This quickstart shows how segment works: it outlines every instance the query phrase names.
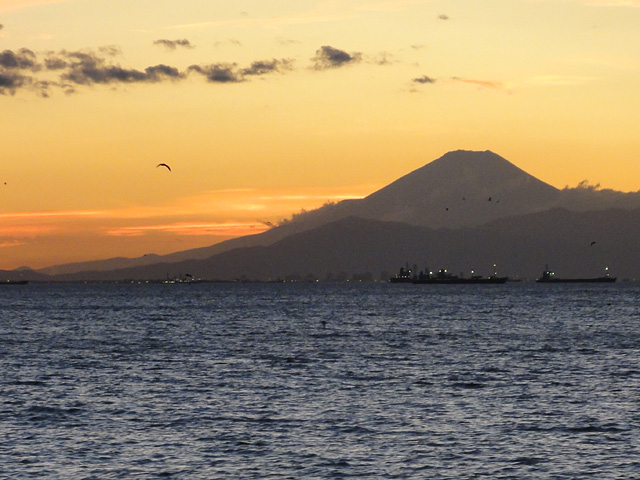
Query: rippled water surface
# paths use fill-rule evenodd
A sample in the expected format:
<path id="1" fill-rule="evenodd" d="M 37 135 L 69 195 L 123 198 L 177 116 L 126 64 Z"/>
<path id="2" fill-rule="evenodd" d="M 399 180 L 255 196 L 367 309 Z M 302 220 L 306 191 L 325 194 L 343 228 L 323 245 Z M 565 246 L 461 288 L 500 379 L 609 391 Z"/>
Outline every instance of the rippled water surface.
<path id="1" fill-rule="evenodd" d="M 521 283 L 504 285 L 292 284 L 52 285 L 0 286 L 0 477 L 61 479 L 200 478 L 250 479 L 293 478 L 599 478 L 640 479 L 640 285 L 542 285 Z"/>

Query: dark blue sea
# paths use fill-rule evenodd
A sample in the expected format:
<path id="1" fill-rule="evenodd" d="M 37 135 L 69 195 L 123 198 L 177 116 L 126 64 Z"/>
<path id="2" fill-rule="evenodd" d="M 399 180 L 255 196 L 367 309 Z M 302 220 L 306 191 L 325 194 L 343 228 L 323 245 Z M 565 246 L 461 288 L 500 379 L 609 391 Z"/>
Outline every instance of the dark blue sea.
<path id="1" fill-rule="evenodd" d="M 586 285 L 541 285 L 529 282 L 498 285 L 407 285 L 374 283 L 370 284 L 188 284 L 26 285 L 0 286 L 0 478 L 5 479 L 339 479 L 355 478 L 378 479 L 625 479 L 640 478 L 640 284 Z"/>

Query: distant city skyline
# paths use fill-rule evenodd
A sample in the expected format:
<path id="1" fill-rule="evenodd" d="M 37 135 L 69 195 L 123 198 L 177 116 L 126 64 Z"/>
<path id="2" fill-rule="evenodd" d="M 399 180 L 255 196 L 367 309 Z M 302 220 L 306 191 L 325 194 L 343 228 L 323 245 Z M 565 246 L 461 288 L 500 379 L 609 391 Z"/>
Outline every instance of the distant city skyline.
<path id="1" fill-rule="evenodd" d="M 559 188 L 584 182 L 626 192 L 640 190 L 640 144 L 636 130 L 640 120 L 640 53 L 637 49 L 637 27 L 640 23 L 640 0 L 459 0 L 377 0 L 245 1 L 155 0 L 153 4 L 115 0 L 0 0 L 0 105 L 2 109 L 0 180 L 0 269 L 44 266 L 119 256 L 162 254 L 214 244 L 221 240 L 262 231 L 297 212 L 348 198 L 361 198 L 454 149 L 492 150 L 537 178 Z"/>

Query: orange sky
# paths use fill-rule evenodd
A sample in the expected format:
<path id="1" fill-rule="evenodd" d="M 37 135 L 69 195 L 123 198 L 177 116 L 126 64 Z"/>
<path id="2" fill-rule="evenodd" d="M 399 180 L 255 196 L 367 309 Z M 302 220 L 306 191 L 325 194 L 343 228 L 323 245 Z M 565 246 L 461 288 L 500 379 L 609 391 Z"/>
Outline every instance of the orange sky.
<path id="1" fill-rule="evenodd" d="M 328 201 L 362 197 L 454 149 L 492 150 L 541 180 L 561 188 L 584 181 L 623 191 L 640 190 L 640 52 L 637 48 L 640 19 L 640 0 L 461 0 L 454 2 L 430 0 L 215 1 L 195 0 L 139 2 L 124 0 L 0 0 L 0 268 L 36 267 L 101 258 L 162 253 L 209 245 L 233 236 L 256 233 L 302 209 L 315 208 Z M 157 163 L 168 163 L 173 171 L 155 167 Z"/>

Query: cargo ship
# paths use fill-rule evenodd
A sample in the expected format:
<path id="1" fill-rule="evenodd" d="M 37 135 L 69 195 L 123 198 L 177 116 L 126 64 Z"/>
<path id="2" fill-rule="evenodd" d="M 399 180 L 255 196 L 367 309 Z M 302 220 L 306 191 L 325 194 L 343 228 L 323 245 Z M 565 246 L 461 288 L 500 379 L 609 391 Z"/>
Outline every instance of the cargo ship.
<path id="1" fill-rule="evenodd" d="M 413 279 L 412 283 L 417 284 L 504 284 L 508 279 L 508 277 L 499 277 L 495 275 L 484 277 L 476 275 L 473 275 L 469 277 L 463 277 L 451 274 L 444 269 L 441 269 L 434 275 L 430 273 L 422 273 Z"/>
<path id="2" fill-rule="evenodd" d="M 611 283 L 615 282 L 617 278 L 610 276 L 608 272 L 608 268 L 604 269 L 607 273 L 603 276 L 598 277 L 578 278 L 566 278 L 556 277 L 554 272 L 550 271 L 547 265 L 540 278 L 536 279 L 536 283 Z"/>
<path id="3" fill-rule="evenodd" d="M 502 284 L 507 282 L 508 277 L 499 277 L 495 275 L 484 277 L 472 274 L 470 277 L 459 276 L 448 273 L 446 269 L 441 269 L 436 273 L 426 272 L 422 272 L 418 275 L 414 275 L 412 270 L 408 268 L 400 268 L 400 272 L 389 280 L 392 283 L 432 284 Z"/>

